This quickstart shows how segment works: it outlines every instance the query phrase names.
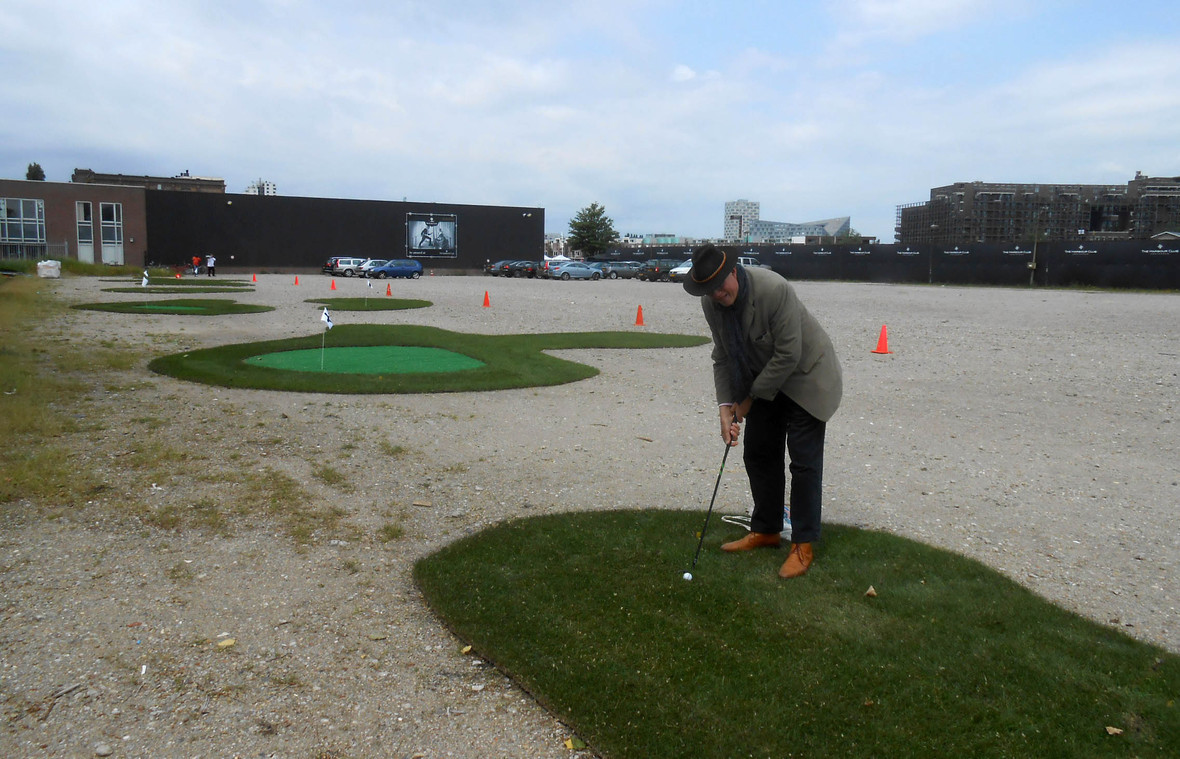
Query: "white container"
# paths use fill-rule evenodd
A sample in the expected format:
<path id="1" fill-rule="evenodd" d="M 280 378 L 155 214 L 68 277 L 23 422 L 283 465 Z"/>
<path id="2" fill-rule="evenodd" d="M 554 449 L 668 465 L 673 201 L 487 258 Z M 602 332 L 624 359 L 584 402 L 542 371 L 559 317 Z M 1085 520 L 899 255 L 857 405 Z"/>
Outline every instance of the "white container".
<path id="1" fill-rule="evenodd" d="M 38 262 L 37 267 L 37 273 L 40 278 L 61 278 L 61 262 L 56 260 L 47 260 Z"/>

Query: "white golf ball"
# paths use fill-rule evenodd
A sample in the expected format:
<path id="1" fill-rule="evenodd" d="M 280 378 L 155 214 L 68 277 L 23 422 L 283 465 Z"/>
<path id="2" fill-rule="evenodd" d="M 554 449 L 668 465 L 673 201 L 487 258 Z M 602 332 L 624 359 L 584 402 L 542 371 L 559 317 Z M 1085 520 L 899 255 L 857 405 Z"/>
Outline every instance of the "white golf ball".
<path id="1" fill-rule="evenodd" d="M 685 572 L 683 575 L 683 579 L 687 581 L 691 581 L 692 579 L 692 574 L 689 572 Z"/>

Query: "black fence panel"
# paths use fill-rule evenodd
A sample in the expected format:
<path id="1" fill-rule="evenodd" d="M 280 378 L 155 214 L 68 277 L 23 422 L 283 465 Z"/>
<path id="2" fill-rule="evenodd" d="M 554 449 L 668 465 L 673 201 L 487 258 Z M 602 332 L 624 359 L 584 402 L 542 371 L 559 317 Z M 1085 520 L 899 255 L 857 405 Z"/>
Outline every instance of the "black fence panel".
<path id="1" fill-rule="evenodd" d="M 1008 247 L 980 244 L 972 246 L 957 246 L 947 249 L 936 249 L 933 253 L 932 280 L 936 283 L 982 285 L 1010 285 L 1029 284 L 1031 273 L 1029 265 L 1033 259 L 1032 247 L 1014 246 Z"/>
<path id="2" fill-rule="evenodd" d="M 1166 289 L 1180 289 L 1180 241 L 1127 241 L 1129 242 L 1048 244 L 1043 271 L 1038 270 L 1037 284 L 1055 286 L 1091 286 L 1119 288 Z"/>
<path id="3" fill-rule="evenodd" d="M 718 245 L 733 255 L 752 257 L 789 279 L 1008 286 L 1094 286 L 1118 288 L 1180 289 L 1180 241 L 1135 241 L 1079 244 L 1050 243 L 1001 245 L 989 244 L 950 247 L 883 245 Z M 690 258 L 692 246 L 617 247 L 608 252 L 608 259 Z"/>

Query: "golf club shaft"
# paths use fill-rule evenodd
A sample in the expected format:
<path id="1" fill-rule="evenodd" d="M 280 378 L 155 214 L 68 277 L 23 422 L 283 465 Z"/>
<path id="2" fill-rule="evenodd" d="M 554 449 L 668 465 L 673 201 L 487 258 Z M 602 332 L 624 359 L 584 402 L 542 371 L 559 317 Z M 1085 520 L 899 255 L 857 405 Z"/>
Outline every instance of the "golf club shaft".
<path id="1" fill-rule="evenodd" d="M 704 524 L 700 533 L 698 544 L 692 563 L 691 570 L 695 568 L 703 542 L 704 537 L 714 505 L 719 486 L 729 452 L 732 445 L 727 442 L 717 477 Z"/>

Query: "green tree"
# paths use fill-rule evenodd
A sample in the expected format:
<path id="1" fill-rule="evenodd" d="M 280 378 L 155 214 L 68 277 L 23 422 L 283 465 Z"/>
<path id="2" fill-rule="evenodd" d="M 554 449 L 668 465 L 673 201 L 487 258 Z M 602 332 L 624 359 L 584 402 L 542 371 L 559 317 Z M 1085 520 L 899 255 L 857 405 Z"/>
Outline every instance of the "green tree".
<path id="1" fill-rule="evenodd" d="M 39 163 L 29 163 L 26 174 L 26 180 L 43 181 L 46 179 L 45 173 Z"/>
<path id="2" fill-rule="evenodd" d="M 620 239 L 611 219 L 605 214 L 605 209 L 595 201 L 589 206 L 581 210 L 569 223 L 569 246 L 573 250 L 582 252 L 584 256 L 594 256 L 602 254 L 614 243 Z"/>

